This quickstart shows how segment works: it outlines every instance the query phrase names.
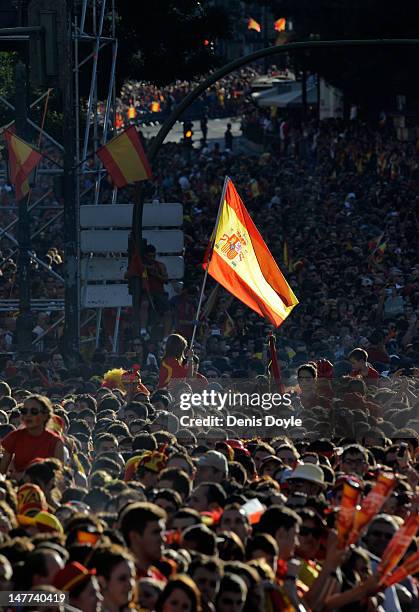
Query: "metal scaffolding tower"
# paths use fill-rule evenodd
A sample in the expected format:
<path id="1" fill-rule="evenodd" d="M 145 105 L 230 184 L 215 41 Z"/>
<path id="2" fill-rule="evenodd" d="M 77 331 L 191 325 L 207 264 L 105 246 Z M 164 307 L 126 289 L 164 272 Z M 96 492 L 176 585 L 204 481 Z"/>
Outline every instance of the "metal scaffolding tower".
<path id="1" fill-rule="evenodd" d="M 45 275 L 50 275 L 64 285 L 64 312 L 43 335 L 55 329 L 64 322 L 64 342 L 67 350 L 79 350 L 81 309 L 80 294 L 80 230 L 79 215 L 81 203 L 99 204 L 101 196 L 101 182 L 106 174 L 93 153 L 113 136 L 115 122 L 115 72 L 117 53 L 115 0 L 57 0 L 55 4 L 48 0 L 37 0 L 37 9 L 55 10 L 60 27 L 58 42 L 59 74 L 50 88 L 29 105 L 26 120 L 29 128 L 42 137 L 43 141 L 54 147 L 62 160 L 65 172 L 42 169 L 37 173 L 37 177 L 50 173 L 63 174 L 64 208 L 54 206 L 57 210 L 44 226 L 32 233 L 30 213 L 44 206 L 44 201 L 52 192 L 52 185 L 37 199 L 28 203 L 27 212 L 28 234 L 33 239 L 58 219 L 62 219 L 65 247 L 65 271 L 64 278 L 53 270 L 30 249 L 27 253 L 30 260 L 45 270 Z M 63 125 L 63 143 L 59 142 L 31 117 L 33 110 L 48 97 L 52 88 L 57 88 L 62 95 Z M 63 299 L 49 299 L 44 296 L 29 296 L 29 312 L 50 311 L 63 309 Z M 108 87 L 107 96 L 103 100 L 103 113 L 98 108 L 98 72 L 107 75 Z M 13 233 L 20 219 L 16 218 L 0 229 L 0 234 L 18 248 L 19 242 Z M 1 96 L 0 101 L 10 112 L 10 120 L 5 128 L 16 120 L 17 106 Z M 17 306 L 16 299 L 1 298 L 0 311 L 9 312 Z M 81 102 L 82 86 L 88 82 L 87 102 Z M 26 26 L 28 19 L 20 17 L 19 26 Z M 8 264 L 6 260 L 0 261 L 0 268 Z M 109 49 L 111 49 L 111 62 L 109 63 Z M 116 202 L 116 191 L 112 198 Z"/>

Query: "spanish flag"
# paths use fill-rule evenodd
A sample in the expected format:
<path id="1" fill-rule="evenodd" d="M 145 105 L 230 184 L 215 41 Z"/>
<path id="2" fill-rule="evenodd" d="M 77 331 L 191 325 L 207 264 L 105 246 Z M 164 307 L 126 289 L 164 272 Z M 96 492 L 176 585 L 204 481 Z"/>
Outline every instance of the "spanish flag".
<path id="1" fill-rule="evenodd" d="M 41 160 L 42 155 L 39 153 L 27 143 L 9 130 L 4 130 L 5 138 L 8 149 L 9 165 L 9 171 L 10 179 L 15 188 L 15 195 L 16 201 L 19 201 L 28 194 L 30 189 L 28 181 L 29 176 Z"/>
<path id="2" fill-rule="evenodd" d="M 146 180 L 152 177 L 151 169 L 142 146 L 137 132 L 134 126 L 131 126 L 97 151 L 97 155 L 109 173 L 116 187 L 121 188 L 130 183 Z"/>
<path id="3" fill-rule="evenodd" d="M 248 23 L 248 29 L 250 30 L 254 30 L 260 33 L 261 31 L 261 26 L 257 21 L 252 18 L 249 18 Z"/>
<path id="4" fill-rule="evenodd" d="M 219 220 L 215 232 L 213 247 L 203 265 L 211 276 L 237 298 L 278 327 L 287 317 L 299 302 L 278 267 L 239 196 L 231 180 L 227 177 L 224 200 L 221 204 Z"/>
<path id="5" fill-rule="evenodd" d="M 284 18 L 280 18 L 274 22 L 274 27 L 275 31 L 280 32 L 285 31 L 286 27 L 286 19 Z"/>

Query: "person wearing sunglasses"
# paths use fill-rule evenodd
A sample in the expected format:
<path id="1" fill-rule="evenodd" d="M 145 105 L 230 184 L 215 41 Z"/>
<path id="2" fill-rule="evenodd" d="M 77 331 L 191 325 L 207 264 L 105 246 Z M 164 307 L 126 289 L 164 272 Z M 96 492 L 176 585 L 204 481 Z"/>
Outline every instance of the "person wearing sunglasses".
<path id="1" fill-rule="evenodd" d="M 53 405 L 47 397 L 39 395 L 30 395 L 24 402 L 20 410 L 21 426 L 6 436 L 2 441 L 3 455 L 0 461 L 0 473 L 5 474 L 12 471 L 15 478 L 20 478 L 22 473 L 32 461 L 38 458 L 56 458 L 64 462 L 64 446 L 61 437 L 56 433 L 48 428 L 51 419 L 53 415 Z"/>

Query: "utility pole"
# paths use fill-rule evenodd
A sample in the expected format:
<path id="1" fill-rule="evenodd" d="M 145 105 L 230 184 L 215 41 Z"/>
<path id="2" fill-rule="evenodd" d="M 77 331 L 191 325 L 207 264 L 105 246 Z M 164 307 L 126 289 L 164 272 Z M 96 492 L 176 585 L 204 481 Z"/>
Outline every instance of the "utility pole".
<path id="1" fill-rule="evenodd" d="M 63 113 L 64 175 L 63 185 L 64 195 L 64 203 L 65 297 L 65 313 L 64 340 L 65 350 L 69 352 L 79 350 L 80 334 L 80 301 L 79 278 L 79 254 L 80 250 L 79 239 L 79 204 L 76 199 L 75 178 L 79 168 L 75 169 L 75 115 L 74 90 L 72 27 L 72 0 L 66 0 L 65 33 L 64 40 L 60 42 L 63 46 L 65 60 L 61 68 L 61 88 L 63 99 Z"/>
<path id="2" fill-rule="evenodd" d="M 33 322 L 31 311 L 30 257 L 31 244 L 30 239 L 30 222 L 28 208 L 29 193 L 19 201 L 18 210 L 18 243 L 19 247 L 18 264 L 19 310 L 17 321 L 17 341 L 18 351 L 21 356 L 28 354 L 31 349 Z M 17 135 L 26 140 L 28 139 L 27 130 L 27 72 L 25 64 L 19 60 L 15 68 L 15 122 Z"/>

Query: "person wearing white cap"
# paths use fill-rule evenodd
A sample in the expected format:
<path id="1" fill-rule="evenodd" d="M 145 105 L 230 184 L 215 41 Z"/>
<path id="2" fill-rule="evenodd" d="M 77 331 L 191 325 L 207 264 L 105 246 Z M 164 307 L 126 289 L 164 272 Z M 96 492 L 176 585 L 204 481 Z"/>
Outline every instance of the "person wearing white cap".
<path id="1" fill-rule="evenodd" d="M 309 496 L 316 496 L 322 492 L 325 488 L 324 474 L 322 468 L 312 463 L 299 464 L 296 469 L 291 473 L 287 479 L 287 482 L 291 493 L 300 492 L 307 494 Z"/>
<path id="2" fill-rule="evenodd" d="M 214 450 L 209 451 L 199 458 L 197 472 L 195 480 L 195 485 L 205 482 L 214 483 L 222 483 L 228 476 L 228 465 L 226 457 L 221 453 Z"/>

